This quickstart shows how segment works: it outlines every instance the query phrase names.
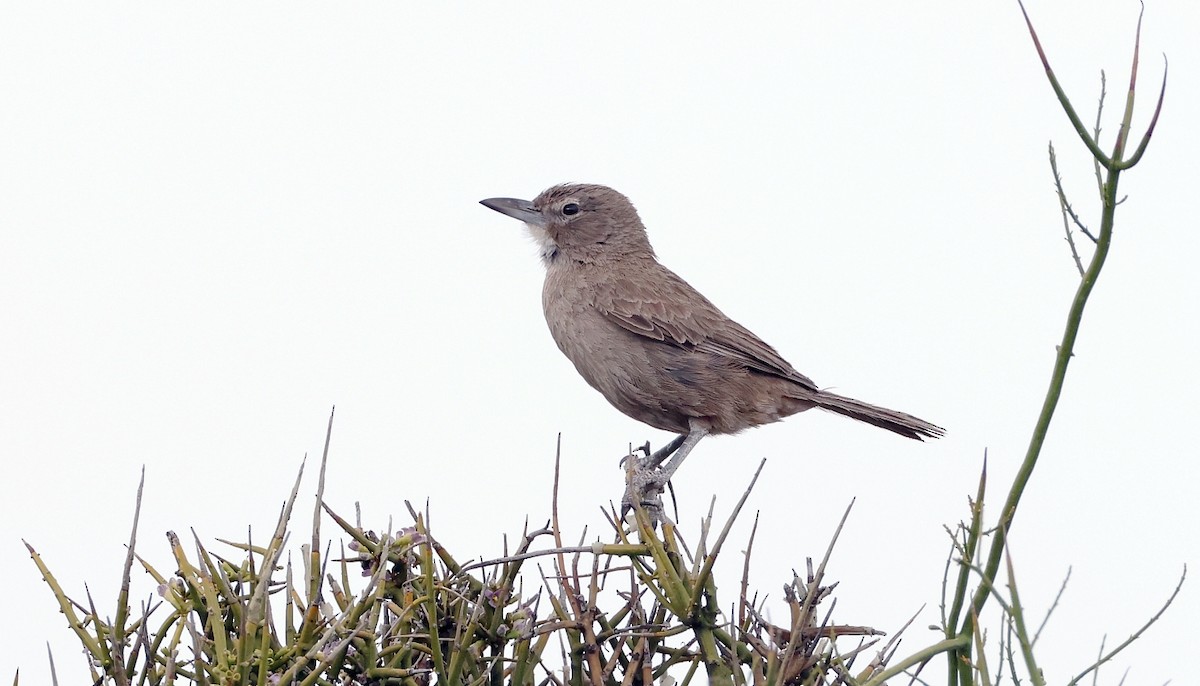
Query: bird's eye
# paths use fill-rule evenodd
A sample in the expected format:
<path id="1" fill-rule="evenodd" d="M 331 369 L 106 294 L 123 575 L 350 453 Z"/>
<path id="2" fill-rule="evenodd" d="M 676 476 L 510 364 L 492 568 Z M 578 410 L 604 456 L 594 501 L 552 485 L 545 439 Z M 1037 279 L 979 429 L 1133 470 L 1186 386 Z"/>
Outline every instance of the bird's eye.
<path id="1" fill-rule="evenodd" d="M 567 203 L 562 207 L 561 211 L 563 215 L 568 216 L 577 215 L 580 211 L 580 206 L 576 203 Z"/>

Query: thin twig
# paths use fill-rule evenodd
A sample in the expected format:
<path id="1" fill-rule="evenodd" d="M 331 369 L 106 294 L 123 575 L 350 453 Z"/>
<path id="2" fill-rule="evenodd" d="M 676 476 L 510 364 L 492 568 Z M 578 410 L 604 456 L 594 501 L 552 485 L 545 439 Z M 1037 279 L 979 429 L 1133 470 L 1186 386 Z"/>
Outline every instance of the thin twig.
<path id="1" fill-rule="evenodd" d="M 1095 124 L 1093 130 L 1093 138 L 1098 144 L 1100 140 L 1102 114 L 1107 93 L 1106 88 L 1106 73 L 1102 69 L 1100 73 L 1101 79 L 1101 86 L 1097 109 Z M 1093 167 L 1099 196 L 1103 199 L 1104 193 L 1104 185 L 1103 172 L 1104 168 L 1100 163 L 1098 158 L 1093 157 Z"/>
<path id="2" fill-rule="evenodd" d="M 1186 578 L 1187 568 L 1185 564 L 1177 585 L 1170 596 L 1158 611 L 1144 624 L 1126 640 L 1094 663 L 1070 681 L 1067 686 L 1074 686 L 1085 676 L 1110 660 L 1140 637 L 1147 629 L 1155 623 L 1175 600 Z"/>
<path id="3" fill-rule="evenodd" d="M 1085 270 L 1074 240 L 1071 229 L 1071 220 L 1095 243 L 1095 238 L 1090 234 L 1076 215 L 1067 200 L 1058 169 L 1053 143 L 1051 142 L 1048 147 L 1048 154 L 1057 195 L 1059 202 L 1065 236 L 1073 260 L 1081 278 L 1085 275 Z"/>
<path id="4" fill-rule="evenodd" d="M 1068 570 L 1052 603 L 1035 634 L 1031 642 L 1035 646 L 1043 630 L 1046 626 L 1052 614 L 1057 607 L 1064 593 L 1072 573 L 1072 568 L 1068 566 Z"/>

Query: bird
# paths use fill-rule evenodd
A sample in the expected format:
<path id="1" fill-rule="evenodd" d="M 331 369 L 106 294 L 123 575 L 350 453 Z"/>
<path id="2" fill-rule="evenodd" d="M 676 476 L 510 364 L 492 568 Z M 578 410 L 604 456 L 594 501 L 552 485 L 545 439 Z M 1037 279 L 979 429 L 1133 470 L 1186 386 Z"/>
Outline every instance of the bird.
<path id="1" fill-rule="evenodd" d="M 944 436 L 944 428 L 910 415 L 823 390 L 783 358 L 773 347 L 725 314 L 680 276 L 659 262 L 637 210 L 625 195 L 605 185 L 571 183 L 551 186 L 531 201 L 500 196 L 479 201 L 486 207 L 523 222 L 537 244 L 545 271 L 542 304 L 547 325 L 557 346 L 587 382 L 621 412 L 652 427 L 679 435 L 640 464 L 622 500 L 626 510 L 635 501 L 651 505 L 697 444 L 708 435 L 733 434 L 813 408 L 827 410 L 918 440 Z"/>

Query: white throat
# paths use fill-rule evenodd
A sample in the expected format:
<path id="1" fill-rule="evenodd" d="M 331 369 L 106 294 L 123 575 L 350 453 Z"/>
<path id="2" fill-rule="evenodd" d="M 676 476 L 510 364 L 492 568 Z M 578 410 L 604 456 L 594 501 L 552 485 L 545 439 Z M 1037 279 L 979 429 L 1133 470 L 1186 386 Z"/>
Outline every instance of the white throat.
<path id="1" fill-rule="evenodd" d="M 539 255 L 544 263 L 547 267 L 558 253 L 558 247 L 551 236 L 543 227 L 530 223 L 526 223 L 525 225 L 530 235 L 538 245 Z"/>

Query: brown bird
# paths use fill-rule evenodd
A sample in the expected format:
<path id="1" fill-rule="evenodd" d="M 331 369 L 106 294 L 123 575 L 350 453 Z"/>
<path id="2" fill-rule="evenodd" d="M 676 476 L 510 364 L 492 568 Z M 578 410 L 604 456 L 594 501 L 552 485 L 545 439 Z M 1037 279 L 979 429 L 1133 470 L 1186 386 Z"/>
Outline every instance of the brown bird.
<path id="1" fill-rule="evenodd" d="M 482 205 L 524 222 L 539 245 L 546 272 L 543 293 L 543 310 L 554 340 L 584 379 L 620 411 L 655 428 L 679 433 L 679 437 L 647 459 L 625 499 L 656 497 L 696 444 L 708 434 L 731 434 L 818 407 L 916 439 L 941 437 L 944 429 L 913 416 L 824 391 L 750 331 L 728 317 L 699 292 L 657 260 L 640 217 L 631 202 L 619 192 L 601 185 L 565 184 L 548 188 L 532 201 L 509 198 L 487 198 Z M 656 469 L 673 452 L 672 461 Z"/>

